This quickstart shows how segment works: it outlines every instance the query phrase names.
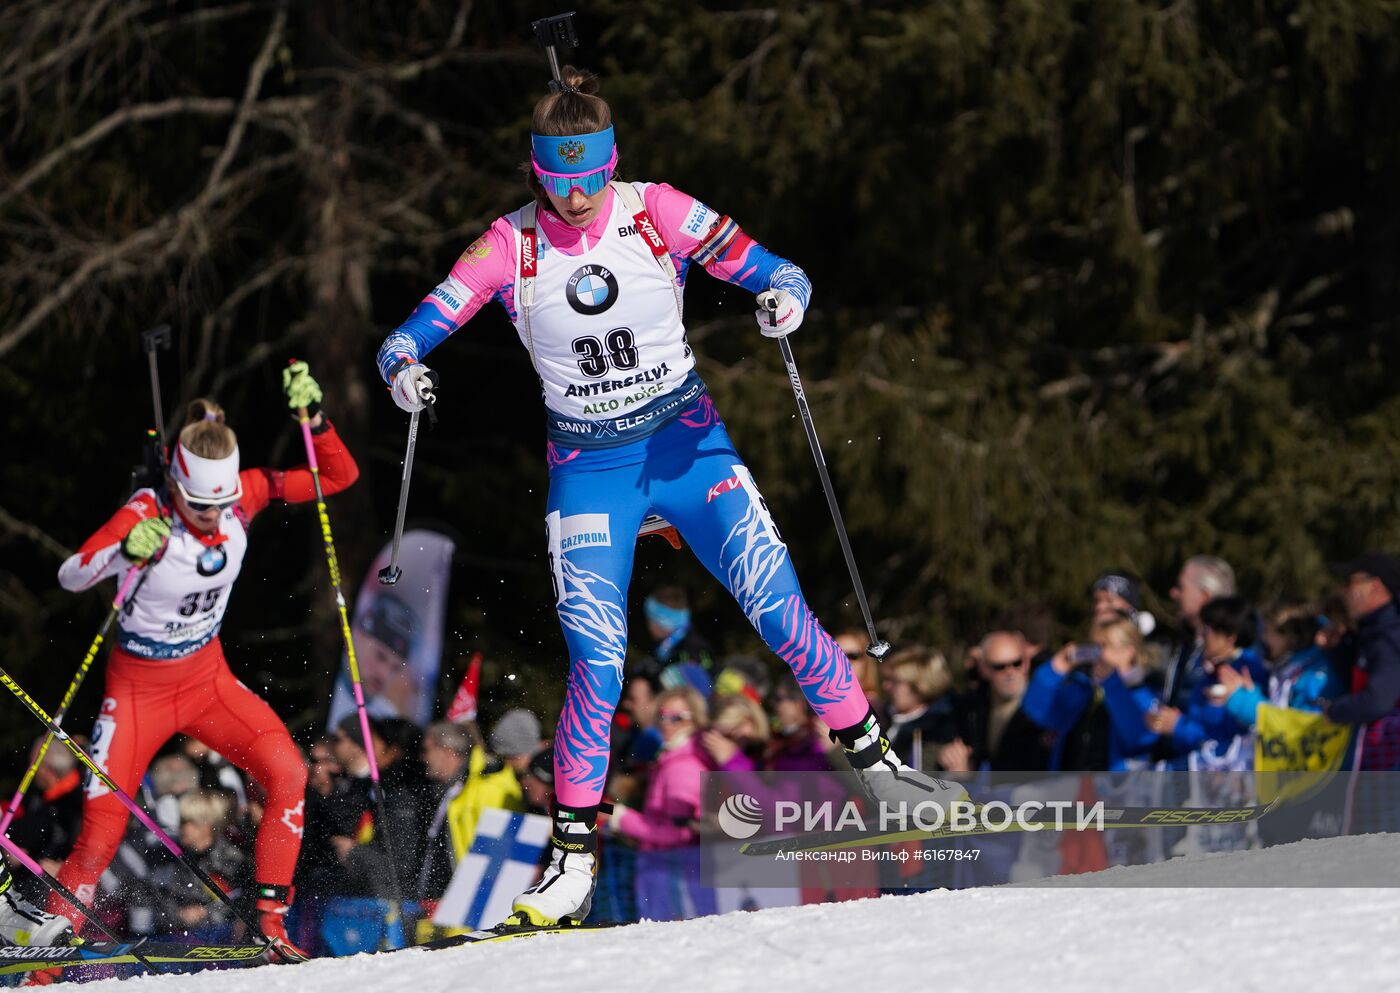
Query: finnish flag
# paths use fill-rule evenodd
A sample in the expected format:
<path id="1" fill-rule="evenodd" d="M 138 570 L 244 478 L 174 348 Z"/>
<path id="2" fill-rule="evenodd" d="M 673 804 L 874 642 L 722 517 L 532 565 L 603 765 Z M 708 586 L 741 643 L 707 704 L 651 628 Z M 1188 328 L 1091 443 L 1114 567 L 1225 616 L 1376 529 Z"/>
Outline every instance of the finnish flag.
<path id="1" fill-rule="evenodd" d="M 457 867 L 449 885 L 438 905 L 433 921 L 437 926 L 477 929 L 496 925 L 510 915 L 513 900 L 536 881 L 540 861 L 549 843 L 551 828 L 550 819 L 540 815 L 516 813 L 496 808 L 485 808 L 481 813 L 470 849 Z"/>

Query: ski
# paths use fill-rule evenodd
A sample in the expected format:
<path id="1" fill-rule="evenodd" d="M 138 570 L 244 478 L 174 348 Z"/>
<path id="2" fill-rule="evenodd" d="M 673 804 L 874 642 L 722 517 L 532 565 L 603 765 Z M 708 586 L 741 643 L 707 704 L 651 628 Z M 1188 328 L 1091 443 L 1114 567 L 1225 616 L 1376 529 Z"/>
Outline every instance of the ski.
<path id="1" fill-rule="evenodd" d="M 191 964 L 246 963 L 265 961 L 265 945 L 193 945 L 143 939 L 128 943 L 96 942 L 70 946 L 0 946 L 0 975 L 48 969 L 91 965 L 137 964 L 136 952 L 156 964 Z"/>
<path id="2" fill-rule="evenodd" d="M 222 963 L 260 964 L 267 961 L 265 945 L 193 945 L 144 939 L 128 943 L 94 942 L 71 946 L 0 946 L 0 975 L 83 966 L 137 964 L 136 952 L 155 964 L 206 965 Z M 601 930 L 619 926 L 615 923 L 573 924 L 545 926 L 500 924 L 496 927 L 393 950 L 400 951 L 416 948 L 435 950 L 485 942 L 503 941 L 542 935 Z"/>
<path id="3" fill-rule="evenodd" d="M 441 939 L 414 947 L 432 949 L 448 948 L 477 943 L 504 941 L 545 935 L 603 930 L 623 925 L 619 922 L 584 924 L 576 923 L 552 925 L 527 925 L 501 924 L 489 929 L 479 930 L 466 934 Z"/>
<path id="4" fill-rule="evenodd" d="M 980 826 L 969 829 L 954 829 L 946 827 L 931 831 L 917 829 L 889 831 L 827 831 L 744 843 L 739 850 L 745 855 L 761 856 L 803 851 L 819 851 L 916 841 L 942 840 L 1022 832 L 1028 830 L 1022 822 L 1041 830 L 1055 830 L 1055 810 L 1038 806 L 1012 819 L 1006 827 L 997 829 Z M 1246 823 L 1260 819 L 1279 805 L 1281 797 L 1267 804 L 1192 808 L 1180 807 L 1105 807 L 1103 811 L 1103 830 L 1181 827 L 1208 824 Z M 1066 819 L 1060 830 L 1070 831 L 1077 830 L 1072 819 Z M 1082 830 L 1098 830 L 1092 825 Z"/>

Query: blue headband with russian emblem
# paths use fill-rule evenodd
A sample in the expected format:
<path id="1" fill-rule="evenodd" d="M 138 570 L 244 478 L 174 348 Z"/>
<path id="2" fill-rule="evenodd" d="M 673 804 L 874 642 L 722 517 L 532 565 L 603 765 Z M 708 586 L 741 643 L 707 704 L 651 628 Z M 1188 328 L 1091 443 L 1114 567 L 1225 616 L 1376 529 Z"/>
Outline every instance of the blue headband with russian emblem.
<path id="1" fill-rule="evenodd" d="M 615 151 L 614 128 L 610 126 L 604 130 L 588 134 L 568 136 L 549 136 L 532 133 L 532 156 L 536 167 L 548 173 L 571 175 L 579 175 L 610 167 Z"/>

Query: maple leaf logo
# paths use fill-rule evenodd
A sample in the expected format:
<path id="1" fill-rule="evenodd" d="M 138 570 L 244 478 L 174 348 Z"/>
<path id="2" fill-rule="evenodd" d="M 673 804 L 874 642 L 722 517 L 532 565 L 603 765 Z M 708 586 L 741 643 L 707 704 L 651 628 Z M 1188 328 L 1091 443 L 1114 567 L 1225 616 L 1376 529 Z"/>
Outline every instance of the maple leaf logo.
<path id="1" fill-rule="evenodd" d="M 280 821 L 294 834 L 299 838 L 303 836 L 304 828 L 304 800 L 300 800 L 294 807 L 285 808 Z"/>

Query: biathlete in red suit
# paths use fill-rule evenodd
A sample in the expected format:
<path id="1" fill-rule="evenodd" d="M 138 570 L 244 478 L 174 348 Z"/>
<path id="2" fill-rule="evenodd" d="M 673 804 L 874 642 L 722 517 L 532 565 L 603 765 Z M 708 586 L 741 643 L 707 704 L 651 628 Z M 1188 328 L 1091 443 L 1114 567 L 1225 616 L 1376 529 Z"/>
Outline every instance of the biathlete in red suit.
<path id="1" fill-rule="evenodd" d="M 261 784 L 268 799 L 255 844 L 257 907 L 263 931 L 291 961 L 307 956 L 288 941 L 283 920 L 292 898 L 290 886 L 302 839 L 306 770 L 296 744 L 272 708 L 230 672 L 219 638 L 220 625 L 244 559 L 249 522 L 275 499 L 298 504 L 315 499 L 310 468 L 240 470 L 237 441 L 217 404 L 197 399 L 172 454 L 169 478 L 160 492 L 142 488 L 59 570 L 59 581 L 68 591 L 82 591 L 145 560 L 150 573 L 121 614 L 108 665 L 103 703 L 92 736 L 93 757 L 125 792 L 133 793 L 156 752 L 177 732 L 191 736 L 227 757 Z M 118 849 L 129 813 L 95 776 L 87 789 L 81 833 L 58 878 L 81 898 L 90 901 L 97 881 Z M 359 469 L 330 423 L 318 410 L 310 423 L 324 494 L 337 493 L 355 482 Z M 291 406 L 316 406 L 322 394 L 302 363 L 295 363 L 283 376 Z M 50 906 L 67 912 L 67 904 L 55 896 Z"/>

